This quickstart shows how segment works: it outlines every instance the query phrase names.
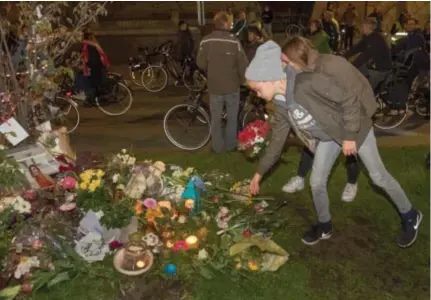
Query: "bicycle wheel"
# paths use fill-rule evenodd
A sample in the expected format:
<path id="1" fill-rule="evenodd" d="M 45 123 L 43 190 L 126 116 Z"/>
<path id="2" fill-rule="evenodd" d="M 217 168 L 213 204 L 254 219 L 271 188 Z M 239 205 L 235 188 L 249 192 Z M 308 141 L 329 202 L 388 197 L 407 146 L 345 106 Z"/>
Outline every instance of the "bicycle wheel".
<path id="1" fill-rule="evenodd" d="M 302 31 L 301 27 L 295 24 L 291 24 L 287 26 L 285 32 L 286 37 L 293 36 L 301 35 L 302 33 Z"/>
<path id="2" fill-rule="evenodd" d="M 417 99 L 416 99 L 414 103 L 415 103 L 415 111 L 419 116 L 424 117 L 429 117 L 430 115 L 430 100 L 425 98 L 426 97 L 421 97 Z"/>
<path id="3" fill-rule="evenodd" d="M 101 111 L 107 115 L 112 116 L 116 116 L 121 115 L 127 112 L 131 107 L 133 100 L 133 96 L 131 90 L 124 84 L 120 82 L 117 82 L 110 93 L 106 95 L 100 97 L 96 97 L 95 100 L 97 106 Z"/>
<path id="4" fill-rule="evenodd" d="M 164 131 L 166 136 L 171 143 L 180 149 L 189 151 L 198 150 L 207 144 L 210 138 L 210 117 L 204 109 L 190 104 L 180 104 L 173 107 L 165 114 L 163 124 Z"/>
<path id="5" fill-rule="evenodd" d="M 263 121 L 267 121 L 269 116 L 268 115 L 264 110 L 252 106 L 247 108 L 246 108 L 244 112 L 241 121 L 242 130 L 243 129 L 249 124 L 255 121 L 259 120 Z"/>
<path id="6" fill-rule="evenodd" d="M 163 90 L 166 86 L 168 82 L 168 75 L 165 69 L 161 66 L 149 66 L 143 70 L 141 76 L 141 81 L 142 85 L 147 91 L 152 92 L 159 92 Z"/>
<path id="7" fill-rule="evenodd" d="M 137 85 L 135 86 L 143 87 L 141 78 L 142 76 L 143 71 L 141 70 L 133 70 L 130 68 L 129 67 L 129 72 L 130 78 L 133 84 Z"/>
<path id="8" fill-rule="evenodd" d="M 191 91 L 200 91 L 204 89 L 206 85 L 207 80 L 203 73 L 198 69 L 193 70 L 189 67 L 183 74 L 182 79 L 185 87 Z"/>
<path id="9" fill-rule="evenodd" d="M 79 124 L 80 120 L 80 116 L 77 104 L 72 100 L 62 97 L 56 96 L 52 102 L 48 104 L 48 106 L 53 118 L 52 118 L 51 122 L 54 126 L 63 127 L 67 127 L 67 133 L 71 133 L 75 131 Z"/>
<path id="10" fill-rule="evenodd" d="M 407 117 L 408 105 L 407 101 L 401 108 L 394 108 L 394 106 L 383 98 L 385 95 L 379 94 L 375 96 L 378 104 L 378 108 L 376 112 L 373 117 L 374 122 L 374 126 L 378 128 L 383 130 L 387 130 L 395 128 L 402 124 Z"/>

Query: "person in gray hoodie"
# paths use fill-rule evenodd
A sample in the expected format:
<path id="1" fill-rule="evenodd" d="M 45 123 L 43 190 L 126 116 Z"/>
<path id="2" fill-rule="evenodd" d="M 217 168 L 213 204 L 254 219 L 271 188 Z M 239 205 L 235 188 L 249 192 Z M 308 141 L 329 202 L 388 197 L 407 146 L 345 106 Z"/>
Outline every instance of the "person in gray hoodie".
<path id="1" fill-rule="evenodd" d="M 413 207 L 402 188 L 386 169 L 380 157 L 372 125 L 373 103 L 374 99 L 371 87 L 364 77 L 347 61 L 341 58 L 338 62 L 341 70 L 345 70 L 349 76 L 363 83 L 360 89 L 351 89 L 343 82 L 325 73 L 310 70 L 307 64 L 310 54 L 314 49 L 310 41 L 297 37 L 287 42 L 285 47 L 290 66 L 301 73 L 296 75 L 293 97 L 287 95 L 288 83 L 281 61 L 281 49 L 274 41 L 268 41 L 257 49 L 256 54 L 246 71 L 245 76 L 250 87 L 256 92 L 258 97 L 275 103 L 274 121 L 270 143 L 250 184 L 250 190 L 253 195 L 258 194 L 261 179 L 271 168 L 279 158 L 290 129 L 294 130 L 298 137 L 314 154 L 314 158 L 310 184 L 318 221 L 316 225 L 304 233 L 302 240 L 306 245 L 313 245 L 322 240 L 330 238 L 333 231 L 327 189 L 327 181 L 331 170 L 340 152 L 346 155 L 358 155 L 361 159 L 374 183 L 388 194 L 400 213 L 403 225 L 397 241 L 399 246 L 404 248 L 413 244 L 416 239 L 423 214 Z"/>

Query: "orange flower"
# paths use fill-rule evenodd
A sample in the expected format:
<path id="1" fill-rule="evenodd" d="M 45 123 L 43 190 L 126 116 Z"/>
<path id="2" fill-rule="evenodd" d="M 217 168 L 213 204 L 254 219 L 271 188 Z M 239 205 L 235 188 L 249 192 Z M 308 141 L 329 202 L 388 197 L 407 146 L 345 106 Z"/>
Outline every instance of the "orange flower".
<path id="1" fill-rule="evenodd" d="M 143 212 L 143 208 L 142 203 L 138 202 L 135 206 L 135 212 L 137 215 L 141 215 Z"/>
<path id="2" fill-rule="evenodd" d="M 147 209 L 146 212 L 146 218 L 148 222 L 155 222 L 155 219 L 158 218 L 162 218 L 164 216 L 159 206 L 157 208 L 153 209 Z"/>

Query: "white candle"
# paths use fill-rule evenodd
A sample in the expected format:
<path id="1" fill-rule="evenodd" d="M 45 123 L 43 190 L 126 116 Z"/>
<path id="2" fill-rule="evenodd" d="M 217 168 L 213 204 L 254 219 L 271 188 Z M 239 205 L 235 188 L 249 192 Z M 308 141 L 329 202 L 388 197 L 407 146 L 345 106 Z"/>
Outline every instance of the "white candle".
<path id="1" fill-rule="evenodd" d="M 186 240 L 185 240 L 189 248 L 193 249 L 197 248 L 199 243 L 198 242 L 198 238 L 195 236 L 193 235 L 188 237 L 187 236 Z"/>

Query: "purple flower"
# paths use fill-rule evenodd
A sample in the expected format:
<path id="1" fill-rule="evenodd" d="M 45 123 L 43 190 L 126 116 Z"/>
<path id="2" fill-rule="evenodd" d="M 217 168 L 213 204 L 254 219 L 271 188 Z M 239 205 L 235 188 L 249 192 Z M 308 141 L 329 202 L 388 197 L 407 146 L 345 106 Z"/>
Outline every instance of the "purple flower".
<path id="1" fill-rule="evenodd" d="M 143 201 L 144 206 L 149 209 L 153 209 L 157 208 L 158 204 L 156 200 L 152 198 L 148 198 Z"/>

